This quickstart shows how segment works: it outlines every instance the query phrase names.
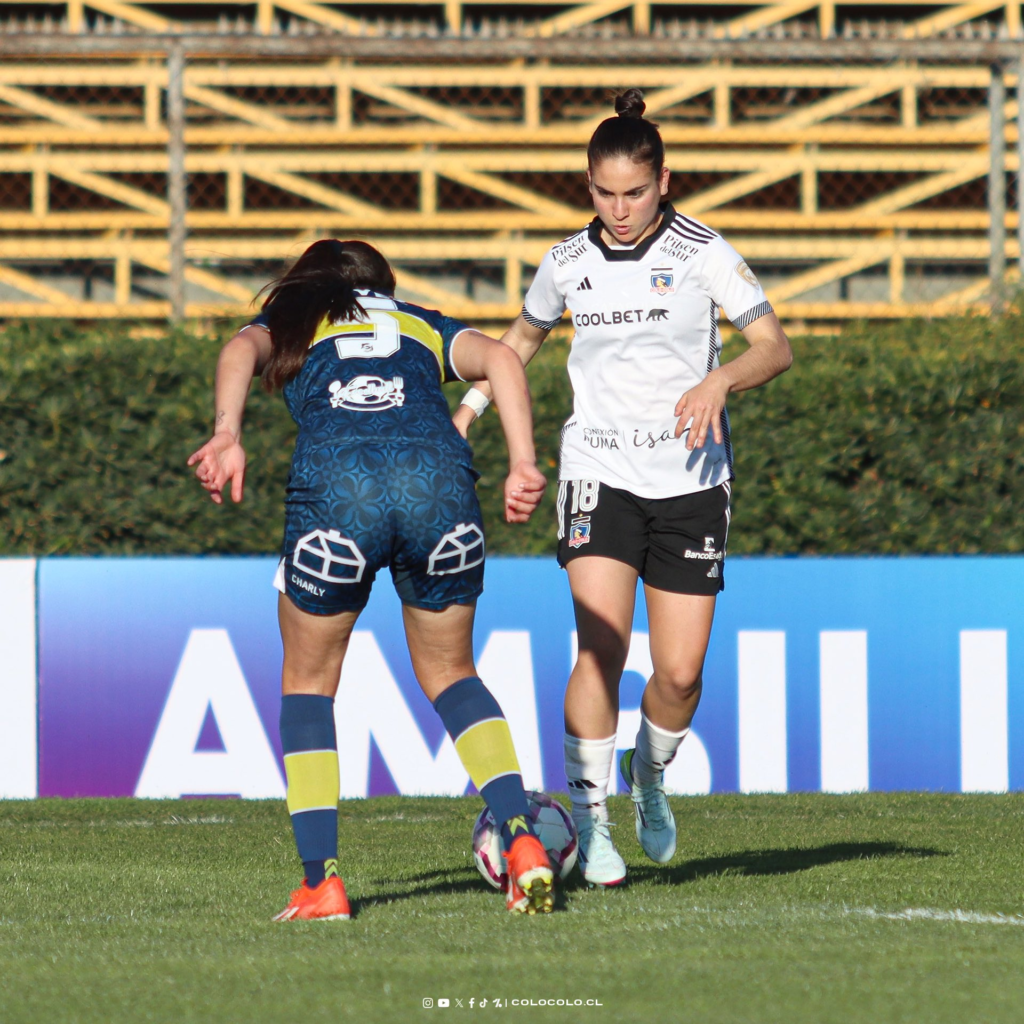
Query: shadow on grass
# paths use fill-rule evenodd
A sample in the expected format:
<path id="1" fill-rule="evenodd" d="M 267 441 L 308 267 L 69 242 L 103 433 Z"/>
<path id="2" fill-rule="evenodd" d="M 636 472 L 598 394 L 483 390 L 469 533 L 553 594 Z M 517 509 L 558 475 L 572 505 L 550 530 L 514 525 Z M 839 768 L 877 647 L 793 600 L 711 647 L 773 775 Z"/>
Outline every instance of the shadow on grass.
<path id="1" fill-rule="evenodd" d="M 413 898 L 420 899 L 436 894 L 451 895 L 467 893 L 493 891 L 496 898 L 504 898 L 501 894 L 487 885 L 476 870 L 472 868 L 450 869 L 418 874 L 402 881 L 410 887 L 403 891 L 382 891 L 372 896 L 366 896 L 350 900 L 353 918 L 379 905 L 385 905 Z"/>
<path id="2" fill-rule="evenodd" d="M 924 847 L 912 847 L 890 842 L 864 842 L 860 843 L 839 843 L 807 848 L 749 850 L 727 855 L 697 859 L 673 866 L 661 867 L 647 864 L 631 868 L 629 877 L 636 881 L 649 881 L 666 885 L 679 885 L 725 874 L 744 876 L 766 876 L 790 874 L 829 864 L 851 861 L 898 857 L 928 858 L 949 856 L 945 851 Z"/>
<path id="3" fill-rule="evenodd" d="M 756 876 L 785 875 L 835 863 L 898 857 L 926 858 L 950 856 L 945 852 L 934 848 L 912 847 L 890 842 L 865 842 L 861 843 L 840 843 L 807 848 L 751 850 L 715 857 L 708 857 L 662 867 L 650 864 L 630 867 L 627 882 L 650 882 L 661 885 L 681 885 L 720 875 Z M 404 891 L 385 892 L 351 901 L 353 917 L 374 907 L 413 898 L 419 899 L 435 894 L 485 893 L 490 889 L 472 867 L 417 874 L 405 880 L 409 887 Z M 566 909 L 566 895 L 588 887 L 577 871 L 568 880 L 557 887 L 555 911 Z M 504 895 L 494 891 L 495 898 L 504 900 Z"/>
<path id="4" fill-rule="evenodd" d="M 504 904 L 505 894 L 489 886 L 474 868 L 449 869 L 415 875 L 404 881 L 411 887 L 405 891 L 381 892 L 375 895 L 350 900 L 352 917 L 358 916 L 360 912 L 371 910 L 378 905 L 384 905 L 413 898 L 419 899 L 435 894 L 445 895 L 491 893 L 496 901 L 496 907 Z M 555 890 L 555 911 L 567 909 L 562 884 L 557 884 Z M 563 883 L 571 888 L 571 883 Z"/>

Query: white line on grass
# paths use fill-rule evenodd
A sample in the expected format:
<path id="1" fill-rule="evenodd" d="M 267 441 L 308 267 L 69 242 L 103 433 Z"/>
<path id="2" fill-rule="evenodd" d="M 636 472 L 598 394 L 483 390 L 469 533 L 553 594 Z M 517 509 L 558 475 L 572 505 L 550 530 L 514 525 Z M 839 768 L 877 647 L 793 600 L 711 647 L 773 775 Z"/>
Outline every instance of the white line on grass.
<path id="1" fill-rule="evenodd" d="M 907 908 L 896 911 L 886 911 L 871 907 L 854 907 L 823 904 L 817 906 L 799 905 L 745 913 L 741 908 L 728 909 L 694 906 L 687 909 L 686 915 L 691 924 L 694 915 L 701 915 L 713 923 L 729 926 L 746 927 L 756 922 L 761 923 L 768 919 L 776 919 L 779 912 L 791 919 L 809 916 L 829 918 L 842 917 L 857 917 L 878 920 L 947 922 L 960 924 L 1024 926 L 1024 915 L 985 913 L 956 909 L 948 910 L 933 908 Z M 683 918 L 675 917 L 657 924 L 648 921 L 645 927 L 665 928 L 678 926 L 684 923 Z"/>
<path id="2" fill-rule="evenodd" d="M 901 911 L 889 912 L 880 911 L 873 908 L 845 908 L 845 913 L 880 919 L 907 921 L 914 920 L 943 921 L 972 924 L 986 924 L 1024 926 L 1024 915 L 987 914 L 960 910 L 944 910 L 928 908 L 907 908 Z"/>

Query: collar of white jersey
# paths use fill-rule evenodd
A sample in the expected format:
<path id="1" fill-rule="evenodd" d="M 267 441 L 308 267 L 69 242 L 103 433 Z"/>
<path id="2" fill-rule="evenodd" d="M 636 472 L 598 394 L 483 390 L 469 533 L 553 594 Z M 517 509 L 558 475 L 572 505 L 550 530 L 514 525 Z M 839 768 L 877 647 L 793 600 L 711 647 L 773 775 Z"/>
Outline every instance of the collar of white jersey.
<path id="1" fill-rule="evenodd" d="M 665 233 L 676 216 L 676 212 L 669 201 L 659 205 L 662 219 L 658 229 L 634 247 L 628 248 L 612 248 L 601 237 L 602 222 L 596 216 L 588 226 L 588 238 L 608 261 L 627 261 L 638 262 L 644 259 L 651 248 Z"/>

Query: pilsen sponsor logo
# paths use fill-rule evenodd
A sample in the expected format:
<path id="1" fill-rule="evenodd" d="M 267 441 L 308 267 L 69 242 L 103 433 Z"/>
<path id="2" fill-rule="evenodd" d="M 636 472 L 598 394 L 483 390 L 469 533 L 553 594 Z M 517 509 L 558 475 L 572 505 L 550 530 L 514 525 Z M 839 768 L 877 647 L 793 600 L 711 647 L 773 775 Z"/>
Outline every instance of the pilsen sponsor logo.
<path id="1" fill-rule="evenodd" d="M 555 246 L 552 250 L 552 256 L 557 267 L 562 267 L 577 261 L 586 251 L 588 244 L 586 238 L 583 238 L 570 244 L 564 246 Z"/>
<path id="2" fill-rule="evenodd" d="M 695 255 L 699 252 L 698 248 L 684 241 L 670 231 L 662 240 L 658 250 L 665 256 L 680 262 L 686 262 L 690 257 Z"/>

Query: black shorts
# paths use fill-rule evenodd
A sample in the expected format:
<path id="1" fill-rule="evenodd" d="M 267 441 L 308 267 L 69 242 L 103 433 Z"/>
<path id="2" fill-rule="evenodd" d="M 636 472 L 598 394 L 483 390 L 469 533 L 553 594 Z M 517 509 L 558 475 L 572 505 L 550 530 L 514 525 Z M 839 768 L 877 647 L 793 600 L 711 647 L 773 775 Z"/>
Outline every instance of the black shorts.
<path id="1" fill-rule="evenodd" d="M 731 484 L 665 499 L 646 499 L 593 480 L 560 480 L 557 503 L 558 521 L 558 562 L 563 569 L 573 559 L 588 555 L 612 558 L 634 567 L 647 585 L 670 592 L 697 595 L 714 595 L 724 589 L 725 552 L 730 514 Z"/>

